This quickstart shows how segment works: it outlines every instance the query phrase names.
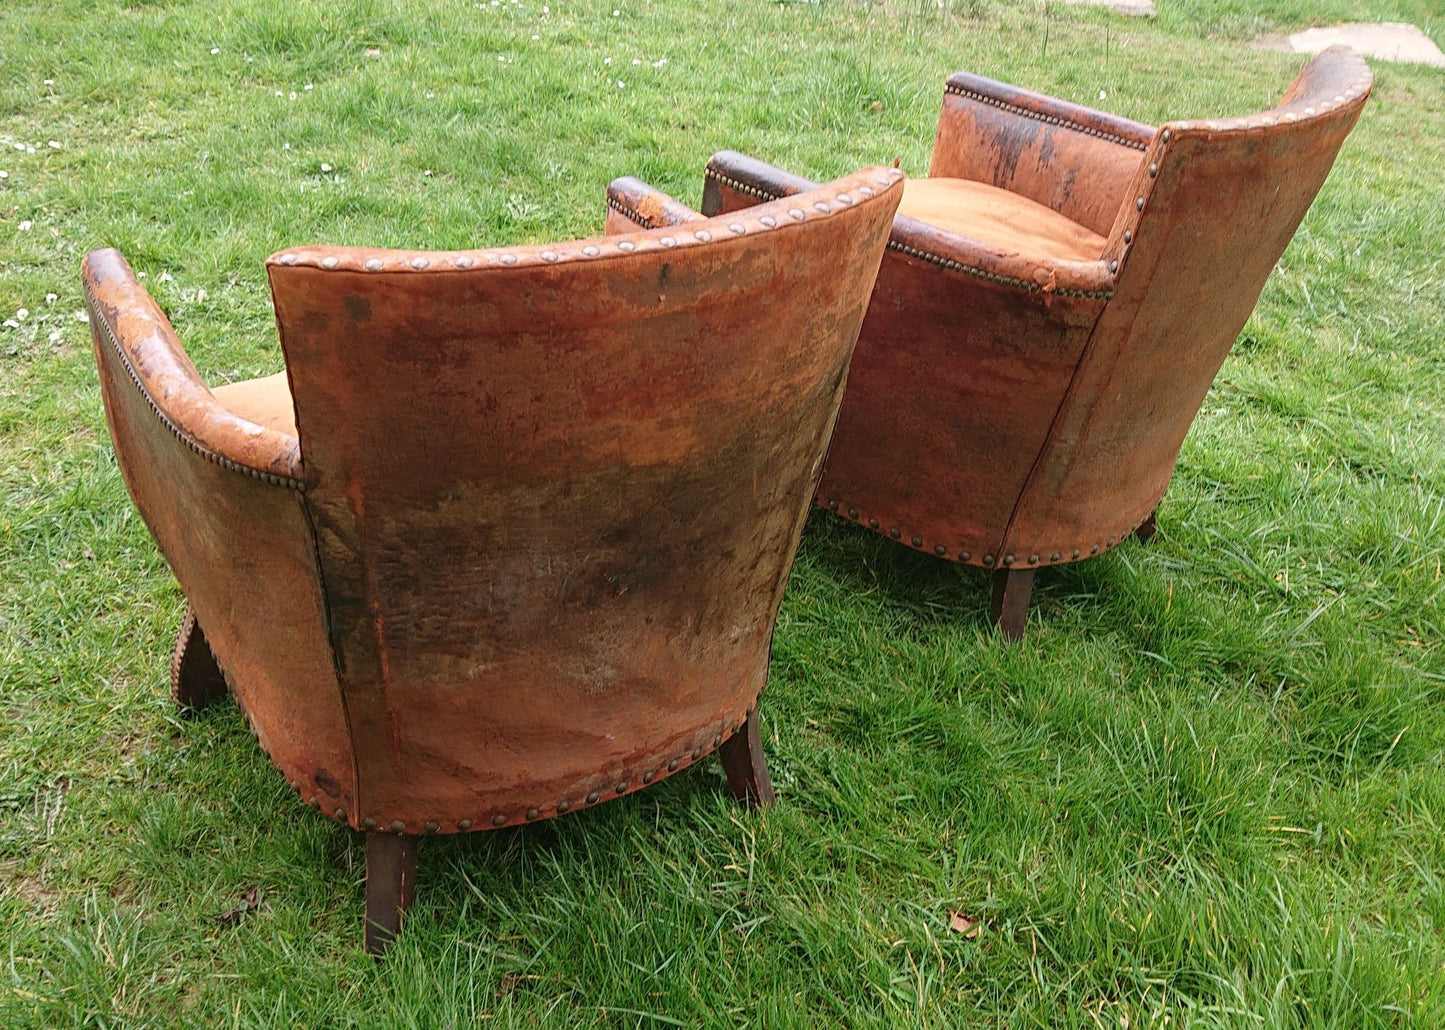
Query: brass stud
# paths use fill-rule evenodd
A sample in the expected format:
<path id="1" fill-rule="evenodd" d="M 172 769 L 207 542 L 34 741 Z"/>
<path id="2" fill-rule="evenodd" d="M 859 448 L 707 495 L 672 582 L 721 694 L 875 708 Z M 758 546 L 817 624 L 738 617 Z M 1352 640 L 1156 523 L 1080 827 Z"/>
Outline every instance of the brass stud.
<path id="1" fill-rule="evenodd" d="M 277 262 L 282 265 L 290 266 L 296 264 L 297 260 L 297 256 L 292 253 L 284 253 L 278 257 Z"/>
<path id="2" fill-rule="evenodd" d="M 715 748 L 719 747 L 722 741 L 721 735 L 715 735 L 712 742 L 712 746 Z"/>
<path id="3" fill-rule="evenodd" d="M 852 204 L 853 202 L 852 198 L 847 194 L 840 194 L 835 198 L 837 203 L 846 206 Z"/>
<path id="4" fill-rule="evenodd" d="M 992 566 L 995 560 L 994 556 L 990 555 L 985 555 L 982 559 L 983 563 L 987 566 Z"/>
<path id="5" fill-rule="evenodd" d="M 517 263 L 518 259 L 516 255 L 511 253 L 506 253 L 500 256 L 499 261 L 505 265 L 514 265 Z"/>
<path id="6" fill-rule="evenodd" d="M 1110 261 L 1108 266 L 1111 273 L 1117 272 L 1119 265 L 1119 261 L 1116 259 Z"/>
<path id="7" fill-rule="evenodd" d="M 889 534 L 891 538 L 896 539 L 900 538 L 901 534 L 899 529 L 895 527 L 889 530 Z"/>
<path id="8" fill-rule="evenodd" d="M 776 227 L 777 223 L 776 219 L 771 216 L 764 216 L 759 219 L 760 224 L 768 228 L 772 228 Z"/>
<path id="9" fill-rule="evenodd" d="M 320 809 L 320 802 L 318 796 L 312 795 L 308 800 L 307 804 L 319 811 Z"/>
<path id="10" fill-rule="evenodd" d="M 618 794 L 622 794 L 626 792 L 629 786 L 628 781 L 624 780 L 618 782 L 615 787 L 615 792 Z"/>
<path id="11" fill-rule="evenodd" d="M 705 230 L 699 230 L 694 233 L 695 238 L 703 242 L 709 242 L 712 238 L 711 233 Z"/>
<path id="12" fill-rule="evenodd" d="M 947 550 L 945 546 L 941 545 L 937 545 L 933 548 L 936 555 L 941 556 L 945 555 Z"/>
<path id="13" fill-rule="evenodd" d="M 693 749 L 691 753 L 691 757 L 694 761 L 700 758 L 703 752 L 701 746 Z"/>
<path id="14" fill-rule="evenodd" d="M 534 821 L 540 817 L 540 810 L 534 807 L 528 809 L 525 814 L 525 818 L 529 821 Z"/>
<path id="15" fill-rule="evenodd" d="M 1151 163 L 1148 167 L 1148 173 L 1150 177 L 1156 177 L 1160 168 L 1157 163 Z"/>
<path id="16" fill-rule="evenodd" d="M 339 258 L 334 255 L 330 255 L 320 260 L 321 267 L 328 269 L 335 269 L 339 264 Z"/>
<path id="17" fill-rule="evenodd" d="M 600 252 L 599 248 L 594 245 L 589 245 L 582 248 L 582 252 L 585 256 L 592 257 L 597 256 Z"/>
<path id="18" fill-rule="evenodd" d="M 832 500 L 828 502 L 828 508 L 832 511 L 836 512 L 839 507 L 839 502 L 836 500 Z"/>
<path id="19" fill-rule="evenodd" d="M 600 796 L 599 792 L 594 790 L 587 794 L 585 800 L 587 804 L 596 804 Z"/>
<path id="20" fill-rule="evenodd" d="M 828 213 L 831 209 L 827 203 L 823 202 L 816 202 L 813 206 L 815 210 L 819 211 L 821 213 Z"/>
<path id="21" fill-rule="evenodd" d="M 729 231 L 740 235 L 745 233 L 745 226 L 739 223 L 730 223 L 728 226 Z"/>
<path id="22" fill-rule="evenodd" d="M 1136 199 L 1136 210 L 1143 212 L 1145 205 L 1145 200 L 1142 196 Z"/>
<path id="23" fill-rule="evenodd" d="M 1099 545 L 1093 545 L 1090 550 L 1091 555 L 1098 553 L 1099 549 Z"/>
<path id="24" fill-rule="evenodd" d="M 475 263 L 475 259 L 470 256 L 464 255 L 456 258 L 453 262 L 456 268 L 467 269 L 473 267 Z"/>
<path id="25" fill-rule="evenodd" d="M 1050 562 L 1056 562 L 1060 561 L 1062 556 L 1060 552 L 1053 552 L 1050 557 Z"/>
<path id="26" fill-rule="evenodd" d="M 1031 554 L 1028 560 L 1029 564 L 1037 564 L 1039 560 L 1039 554 Z"/>
<path id="27" fill-rule="evenodd" d="M 959 555 L 960 560 L 964 561 L 968 561 L 971 557 L 970 552 L 966 551 L 961 551 Z"/>
<path id="28" fill-rule="evenodd" d="M 559 814 L 563 814 L 570 810 L 571 804 L 569 800 L 563 799 L 556 804 L 556 809 Z"/>
<path id="29" fill-rule="evenodd" d="M 381 271 L 384 267 L 384 262 L 378 258 L 372 258 L 365 261 L 364 268 L 369 271 Z"/>
<path id="30" fill-rule="evenodd" d="M 1011 554 L 1006 556 L 1003 560 L 1004 566 L 1012 566 L 1015 561 L 1015 557 Z"/>
<path id="31" fill-rule="evenodd" d="M 632 252 L 635 248 L 635 243 L 629 240 L 624 240 L 618 243 L 618 249 L 624 252 Z"/>
<path id="32" fill-rule="evenodd" d="M 337 808 L 334 812 L 334 817 L 339 821 L 345 822 L 347 818 L 347 814 L 344 808 Z"/>
<path id="33" fill-rule="evenodd" d="M 870 528 L 877 529 L 879 528 L 879 524 L 878 520 L 874 518 L 871 518 L 867 521 Z"/>
<path id="34" fill-rule="evenodd" d="M 1131 243 L 1133 238 L 1133 234 L 1132 230 L 1126 229 L 1123 235 L 1124 242 L 1127 244 Z"/>
<path id="35" fill-rule="evenodd" d="M 649 771 L 643 774 L 642 781 L 644 784 L 648 784 L 652 783 L 655 777 L 655 771 Z"/>
<path id="36" fill-rule="evenodd" d="M 392 832 L 400 834 L 404 832 L 405 828 L 405 824 L 400 820 L 395 820 L 390 823 L 388 828 Z"/>
<path id="37" fill-rule="evenodd" d="M 428 821 L 424 826 L 424 831 L 429 834 L 434 834 L 440 831 L 440 826 L 438 822 L 434 821 Z"/>
<path id="38" fill-rule="evenodd" d="M 788 215 L 798 222 L 805 218 L 805 214 L 800 208 L 792 208 L 788 210 Z"/>
<path id="39" fill-rule="evenodd" d="M 676 771 L 680 764 L 680 760 L 676 758 L 669 761 L 667 768 L 669 772 Z"/>
<path id="40" fill-rule="evenodd" d="M 560 256 L 554 251 L 549 250 L 541 252 L 540 257 L 547 262 L 554 262 L 558 260 Z"/>
<path id="41" fill-rule="evenodd" d="M 1071 559 L 1078 559 L 1081 555 L 1081 551 L 1078 549 L 1074 549 L 1071 554 Z"/>
<path id="42" fill-rule="evenodd" d="M 300 785 L 298 781 L 292 780 L 289 784 L 292 790 L 298 793 L 300 792 Z"/>
<path id="43" fill-rule="evenodd" d="M 659 240 L 660 245 L 665 248 L 671 248 L 677 246 L 677 241 L 674 237 L 666 236 Z"/>
<path id="44" fill-rule="evenodd" d="M 1172 134 L 1171 130 L 1166 128 L 1161 132 L 1161 141 L 1166 143 L 1170 141 Z"/>
<path id="45" fill-rule="evenodd" d="M 499 827 L 504 826 L 507 822 L 507 815 L 499 813 L 492 818 L 492 825 L 495 827 Z"/>
<path id="46" fill-rule="evenodd" d="M 869 186 L 858 187 L 857 192 L 866 197 L 871 197 L 875 195 L 875 191 Z"/>
<path id="47" fill-rule="evenodd" d="M 916 548 L 920 548 L 922 546 L 922 542 L 921 538 L 914 536 L 911 541 L 912 545 Z"/>
<path id="48" fill-rule="evenodd" d="M 430 263 L 428 259 L 420 257 L 418 257 L 409 262 L 412 268 L 419 271 L 428 267 Z"/>
<path id="49" fill-rule="evenodd" d="M 374 818 L 366 818 L 361 824 L 363 829 L 367 831 L 371 831 L 375 829 L 377 824 Z"/>
<path id="50" fill-rule="evenodd" d="M 464 832 L 469 830 L 472 825 L 472 821 L 469 819 L 462 819 L 457 822 L 458 829 Z"/>

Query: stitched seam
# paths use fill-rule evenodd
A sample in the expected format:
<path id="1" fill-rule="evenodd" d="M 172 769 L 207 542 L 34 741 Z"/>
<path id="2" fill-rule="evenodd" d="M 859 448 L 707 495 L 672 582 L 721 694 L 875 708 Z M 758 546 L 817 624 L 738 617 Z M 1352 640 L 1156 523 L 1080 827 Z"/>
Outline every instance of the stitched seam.
<path id="1" fill-rule="evenodd" d="M 1043 288 L 1041 284 L 1027 280 L 992 272 L 948 258 L 890 239 L 887 245 L 889 249 L 904 253 L 943 268 L 959 272 L 991 282 L 1016 288 L 1032 293 L 1040 292 Z M 727 187 L 765 201 L 782 199 L 761 189 L 739 181 L 708 168 L 705 173 L 707 177 Z M 1100 299 L 1107 300 L 1113 298 L 1113 289 L 1091 291 L 1065 288 L 1052 291 L 1052 295 L 1080 299 Z"/>
<path id="2" fill-rule="evenodd" d="M 1045 114 L 999 100 L 990 96 L 950 84 L 945 87 L 945 92 L 991 106 L 1016 115 L 1086 134 L 1142 152 L 1147 150 L 1147 144 L 1092 127 L 1061 116 Z"/>
<path id="3" fill-rule="evenodd" d="M 146 388 L 120 343 L 114 330 L 87 285 L 86 292 L 87 305 L 93 320 L 98 320 L 133 384 L 159 421 L 185 446 L 206 460 L 223 468 L 274 485 L 304 493 L 305 485 L 301 480 L 269 472 L 236 462 L 207 448 L 177 426 L 164 412 Z"/>

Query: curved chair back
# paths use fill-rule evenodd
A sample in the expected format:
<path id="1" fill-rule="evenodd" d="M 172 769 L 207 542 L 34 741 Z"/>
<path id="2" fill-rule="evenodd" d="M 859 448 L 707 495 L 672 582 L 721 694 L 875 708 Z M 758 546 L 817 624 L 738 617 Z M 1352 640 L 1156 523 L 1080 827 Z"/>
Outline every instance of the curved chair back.
<path id="1" fill-rule="evenodd" d="M 354 747 L 358 801 L 351 823 L 441 833 L 546 817 L 639 788 L 711 751 L 740 726 L 764 686 L 774 621 L 897 202 L 896 173 L 875 170 L 846 178 L 810 196 L 684 226 L 556 245 L 457 254 L 307 248 L 279 254 L 267 264 L 295 407 L 337 677 Z"/>
<path id="2" fill-rule="evenodd" d="M 1093 534 L 1097 547 L 1113 546 L 1149 516 L 1166 489 L 1185 436 L 1215 376 L 1257 302 L 1266 279 L 1296 231 L 1368 97 L 1372 78 L 1363 59 L 1344 47 L 1328 50 L 1306 66 L 1274 110 L 1234 120 L 1168 122 L 1155 134 L 1110 236 L 1105 258 L 1117 275 L 1113 296 L 1092 333 L 1043 448 L 1023 490 L 1003 546 L 1004 555 L 1051 557 Z"/>

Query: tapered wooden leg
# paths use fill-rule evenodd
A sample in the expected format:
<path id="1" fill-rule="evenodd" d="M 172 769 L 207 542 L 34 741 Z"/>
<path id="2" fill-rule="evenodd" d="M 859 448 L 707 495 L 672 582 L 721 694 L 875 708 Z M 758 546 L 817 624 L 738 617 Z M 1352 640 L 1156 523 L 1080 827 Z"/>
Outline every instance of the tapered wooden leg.
<path id="1" fill-rule="evenodd" d="M 366 886 L 365 949 L 370 954 L 378 957 L 387 951 L 399 931 L 403 914 L 413 900 L 416 856 L 416 837 L 371 830 L 366 837 Z"/>
<path id="2" fill-rule="evenodd" d="M 1157 531 L 1157 508 L 1134 530 L 1134 536 L 1142 543 L 1146 543 L 1154 537 Z"/>
<path id="3" fill-rule="evenodd" d="M 735 798 L 749 807 L 769 807 L 775 802 L 775 794 L 770 779 L 760 739 L 758 712 L 756 708 L 749 712 L 744 725 L 721 745 L 719 752 L 730 788 Z"/>
<path id="4" fill-rule="evenodd" d="M 1012 641 L 1020 640 L 1024 635 L 1031 594 L 1036 570 L 1030 569 L 1022 570 L 1002 569 L 993 572 L 991 611 L 991 617 L 1005 637 Z"/>
<path id="5" fill-rule="evenodd" d="M 174 648 L 171 665 L 171 687 L 173 699 L 182 710 L 198 711 L 224 698 L 227 692 L 226 682 L 199 623 L 188 605 Z"/>

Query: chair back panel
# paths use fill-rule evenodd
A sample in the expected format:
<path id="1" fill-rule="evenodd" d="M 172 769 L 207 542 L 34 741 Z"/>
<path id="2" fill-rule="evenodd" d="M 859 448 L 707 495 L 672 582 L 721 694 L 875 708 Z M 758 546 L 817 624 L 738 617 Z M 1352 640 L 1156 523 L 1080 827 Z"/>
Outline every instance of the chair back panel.
<path id="1" fill-rule="evenodd" d="M 416 831 L 521 822 L 636 789 L 708 752 L 740 723 L 763 689 L 774 620 L 899 194 L 894 173 L 875 170 L 795 198 L 725 218 L 550 247 L 448 254 L 316 249 L 273 257 L 268 268 L 293 392 L 340 679 L 357 748 L 361 815 Z"/>
<path id="2" fill-rule="evenodd" d="M 1115 544 L 1154 509 L 1168 484 L 1184 438 L 1214 378 L 1255 305 L 1266 280 L 1318 192 L 1369 94 L 1370 74 L 1362 59 L 1346 48 L 1334 48 L 1309 63 L 1274 111 L 1237 120 L 1171 123 L 1161 128 L 1134 183 L 1136 199 L 1115 224 L 1107 254 L 1120 262 L 1115 294 L 1097 325 L 1010 526 L 1005 550 L 1020 559 L 1054 552 L 1095 536 L 1100 549 Z"/>

